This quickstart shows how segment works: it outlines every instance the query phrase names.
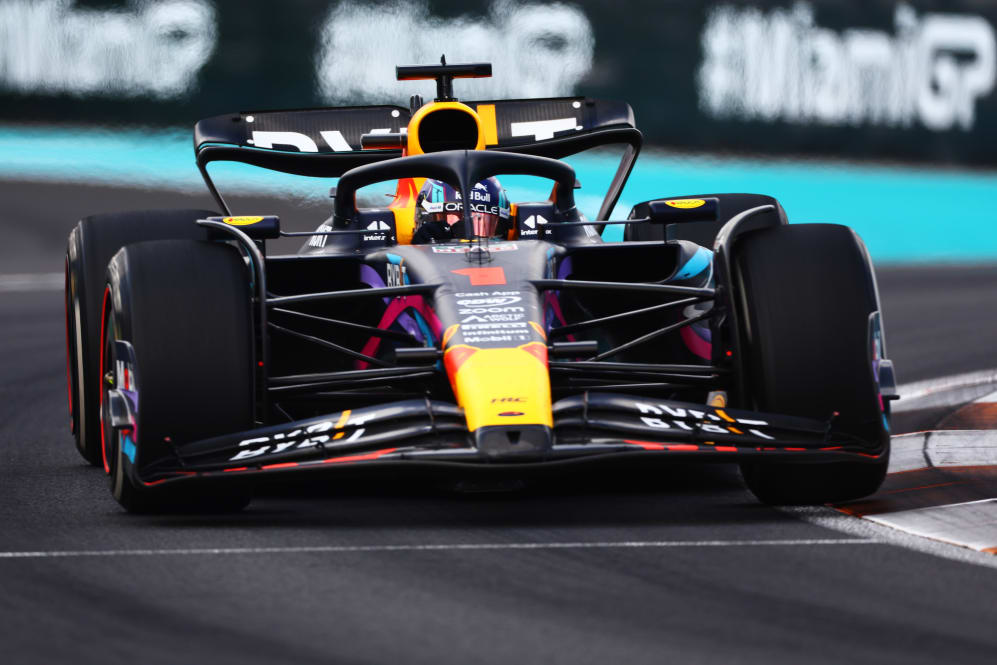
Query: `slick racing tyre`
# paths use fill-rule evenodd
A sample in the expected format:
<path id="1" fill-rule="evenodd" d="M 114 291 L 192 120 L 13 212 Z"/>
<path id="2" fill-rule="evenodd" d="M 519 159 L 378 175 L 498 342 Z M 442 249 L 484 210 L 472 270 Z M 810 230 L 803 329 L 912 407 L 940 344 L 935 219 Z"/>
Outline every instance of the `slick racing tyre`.
<path id="1" fill-rule="evenodd" d="M 775 463 L 747 461 L 740 465 L 748 489 L 763 502 L 774 504 L 815 504 L 858 498 L 876 492 L 885 477 L 889 455 L 888 411 L 884 410 L 870 354 L 869 316 L 878 309 L 875 283 L 862 242 L 848 227 L 828 224 L 782 225 L 746 234 L 735 246 L 733 277 L 739 300 L 747 389 L 750 406 L 760 411 L 832 421 L 834 430 L 867 447 L 869 458 L 853 461 L 825 463 Z"/>
<path id="2" fill-rule="evenodd" d="M 67 347 L 67 375 L 71 428 L 80 454 L 93 465 L 100 465 L 99 386 L 97 370 L 99 359 L 99 330 L 105 274 L 109 260 L 121 247 L 134 242 L 175 238 L 204 239 L 206 232 L 195 224 L 195 220 L 218 214 L 201 210 L 160 210 L 98 215 L 87 217 L 78 222 L 69 236 L 65 265 L 65 312 Z"/>
<path id="3" fill-rule="evenodd" d="M 245 486 L 206 486 L 200 481 L 145 483 L 138 470 L 165 459 L 175 467 L 177 452 L 188 442 L 253 428 L 253 333 L 250 279 L 238 249 L 226 244 L 186 240 L 168 240 L 132 244 L 121 249 L 110 261 L 102 304 L 100 357 L 102 458 L 109 471 L 112 495 L 128 512 L 221 511 L 242 509 L 251 497 Z M 134 412 L 133 426 L 113 428 L 110 390 L 126 394 Z"/>

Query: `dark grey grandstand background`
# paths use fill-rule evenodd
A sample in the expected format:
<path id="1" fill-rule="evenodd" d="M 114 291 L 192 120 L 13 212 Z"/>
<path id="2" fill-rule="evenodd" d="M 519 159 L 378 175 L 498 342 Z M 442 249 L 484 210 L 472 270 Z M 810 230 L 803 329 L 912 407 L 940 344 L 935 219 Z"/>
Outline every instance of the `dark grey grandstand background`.
<path id="1" fill-rule="evenodd" d="M 521 0 L 466 1 L 286 0 L 279 5 L 263 0 L 165 0 L 150 4 L 105 1 L 5 0 L 0 3 L 0 34 L 8 32 L 0 47 L 0 120 L 113 124 L 191 124 L 200 117 L 237 110 L 407 101 L 391 83 L 389 62 L 432 58 L 473 59 L 475 44 L 490 43 L 479 59 L 495 59 L 497 86 L 503 97 L 577 93 L 629 100 L 650 143 L 680 149 L 799 154 L 956 164 L 995 165 L 997 159 L 997 98 L 994 94 L 997 3 L 983 0 L 838 2 L 829 0 L 774 2 L 762 0 L 717 2 L 641 0 L 613 4 L 594 0 L 544 4 Z M 57 51 L 74 42 L 70 27 L 75 20 L 105 46 L 121 36 L 103 40 L 100 15 L 124 9 L 133 20 L 130 40 L 105 70 L 126 72 L 108 85 L 88 78 L 86 44 L 74 53 Z M 53 64 L 55 57 L 63 58 L 46 79 L 18 69 L 15 61 Z M 136 80 L 132 90 L 114 88 L 131 77 Z M 172 20 L 178 23 L 161 34 L 155 30 Z"/>

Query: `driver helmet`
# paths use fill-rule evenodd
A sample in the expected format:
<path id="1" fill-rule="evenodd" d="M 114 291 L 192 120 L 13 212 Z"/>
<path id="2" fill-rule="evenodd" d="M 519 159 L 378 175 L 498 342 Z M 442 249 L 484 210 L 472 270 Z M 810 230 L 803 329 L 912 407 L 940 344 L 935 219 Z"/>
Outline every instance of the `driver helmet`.
<path id="1" fill-rule="evenodd" d="M 416 202 L 416 227 L 415 242 L 442 242 L 466 237 L 463 221 L 463 204 L 459 191 L 444 182 L 428 179 L 420 190 Z M 494 176 L 475 184 L 469 193 L 473 237 L 493 237 L 506 233 L 510 227 L 510 209 L 506 192 Z"/>

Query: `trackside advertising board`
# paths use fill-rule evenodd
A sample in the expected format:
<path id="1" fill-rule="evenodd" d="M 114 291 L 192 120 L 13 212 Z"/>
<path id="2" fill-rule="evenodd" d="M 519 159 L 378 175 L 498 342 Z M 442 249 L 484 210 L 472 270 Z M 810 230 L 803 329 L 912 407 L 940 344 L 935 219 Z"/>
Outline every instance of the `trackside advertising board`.
<path id="1" fill-rule="evenodd" d="M 491 99 L 580 95 L 628 100 L 649 143 L 675 149 L 903 160 L 939 164 L 997 165 L 997 3 L 969 0 L 836 2 L 831 0 L 666 2 L 643 0 L 622 3 L 497 0 L 475 3 L 446 0 L 348 0 L 324 2 L 309 0 L 130 0 L 126 2 L 69 0 L 0 0 L 0 122 L 123 125 L 189 125 L 199 118 L 242 109 L 291 108 L 375 103 L 407 105 L 409 94 L 433 95 L 432 83 L 394 81 L 394 65 L 437 62 L 443 52 L 450 62 L 491 61 L 495 77 L 457 82 L 456 92 L 465 99 Z"/>

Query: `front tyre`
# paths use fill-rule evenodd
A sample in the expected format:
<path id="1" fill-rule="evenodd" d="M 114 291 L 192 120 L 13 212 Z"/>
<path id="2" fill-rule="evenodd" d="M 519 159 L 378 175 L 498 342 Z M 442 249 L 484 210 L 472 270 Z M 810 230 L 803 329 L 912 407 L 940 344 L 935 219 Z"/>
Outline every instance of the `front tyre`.
<path id="1" fill-rule="evenodd" d="M 161 460 L 175 461 L 184 443 L 252 428 L 253 384 L 250 284 L 244 262 L 236 248 L 225 244 L 185 240 L 167 240 L 127 245 L 114 256 L 108 267 L 101 317 L 101 455 L 109 473 L 113 497 L 129 512 L 210 511 L 242 509 L 251 498 L 246 487 L 179 483 L 145 483 L 139 472 Z M 112 426 L 111 403 L 124 397 L 131 406 L 134 426 Z"/>
<path id="2" fill-rule="evenodd" d="M 78 451 L 90 464 L 99 465 L 102 460 L 100 445 L 100 383 L 97 372 L 99 360 L 101 313 L 106 271 L 110 260 L 123 246 L 137 242 L 178 238 L 205 239 L 207 234 L 194 222 L 219 213 L 203 210 L 150 210 L 94 215 L 80 220 L 68 236 L 65 264 L 65 319 L 67 343 L 67 376 L 71 427 Z"/>
<path id="3" fill-rule="evenodd" d="M 873 365 L 870 317 L 878 310 L 875 282 L 865 249 L 855 233 L 845 226 L 826 224 L 783 225 L 746 234 L 736 245 L 733 269 L 743 333 L 743 350 L 749 405 L 757 410 L 832 421 L 834 430 L 862 443 L 869 453 L 867 459 L 832 463 L 788 463 L 742 462 L 741 473 L 750 491 L 764 503 L 792 505 L 815 504 L 854 499 L 876 492 L 886 475 L 889 457 L 889 413 L 883 402 Z"/>

